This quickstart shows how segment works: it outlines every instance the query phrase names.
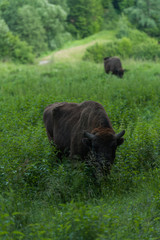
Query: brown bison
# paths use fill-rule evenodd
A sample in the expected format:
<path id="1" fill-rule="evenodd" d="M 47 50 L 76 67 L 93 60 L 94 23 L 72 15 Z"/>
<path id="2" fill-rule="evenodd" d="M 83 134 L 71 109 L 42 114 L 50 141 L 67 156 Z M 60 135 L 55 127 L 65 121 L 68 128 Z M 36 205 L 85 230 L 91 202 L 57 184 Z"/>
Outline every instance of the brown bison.
<path id="1" fill-rule="evenodd" d="M 69 103 L 65 102 L 57 103 L 52 104 L 46 107 L 44 111 L 43 118 L 47 133 L 49 141 L 52 141 L 63 154 L 67 149 L 69 152 L 69 156 L 74 159 L 74 156 L 78 156 L 83 160 L 89 153 L 93 156 L 95 160 L 100 166 L 105 166 L 109 170 L 114 161 L 117 147 L 122 144 L 124 140 L 122 137 L 125 132 L 124 130 L 117 134 L 113 130 L 111 123 L 102 105 L 96 102 L 92 101 L 85 101 L 81 103 Z"/>
<path id="2" fill-rule="evenodd" d="M 123 69 L 122 66 L 120 59 L 117 57 L 105 57 L 104 60 L 104 65 L 105 71 L 108 75 L 111 71 L 111 73 L 121 78 L 123 77 L 124 71 L 127 71 Z"/>

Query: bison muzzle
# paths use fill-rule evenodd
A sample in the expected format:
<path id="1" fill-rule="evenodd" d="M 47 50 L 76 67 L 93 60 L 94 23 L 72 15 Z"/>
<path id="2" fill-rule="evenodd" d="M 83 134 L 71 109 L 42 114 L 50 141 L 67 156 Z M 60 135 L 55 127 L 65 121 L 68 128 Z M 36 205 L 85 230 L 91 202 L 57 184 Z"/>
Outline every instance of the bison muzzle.
<path id="1" fill-rule="evenodd" d="M 117 135 L 113 129 L 110 121 L 105 110 L 102 105 L 96 102 L 92 101 L 85 101 L 81 103 L 69 103 L 65 102 L 52 104 L 46 107 L 44 111 L 43 118 L 47 133 L 49 141 L 53 142 L 62 153 L 69 152 L 69 156 L 73 158 L 78 155 L 82 160 L 86 160 L 89 153 L 95 160 L 100 166 L 105 166 L 109 171 L 114 161 L 117 147 L 122 144 L 124 140 L 122 135 L 126 134 L 124 130 Z"/>

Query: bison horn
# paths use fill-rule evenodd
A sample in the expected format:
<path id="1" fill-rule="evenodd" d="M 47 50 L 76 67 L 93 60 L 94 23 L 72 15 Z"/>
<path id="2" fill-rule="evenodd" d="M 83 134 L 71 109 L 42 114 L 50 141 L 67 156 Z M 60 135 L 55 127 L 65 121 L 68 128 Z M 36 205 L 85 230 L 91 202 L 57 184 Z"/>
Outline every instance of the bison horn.
<path id="1" fill-rule="evenodd" d="M 89 138 L 87 139 L 92 140 L 95 136 L 95 135 L 90 133 L 86 131 L 84 133 L 84 137 Z"/>
<path id="2" fill-rule="evenodd" d="M 121 131 L 120 133 L 116 134 L 116 138 L 119 139 L 125 134 L 125 130 Z"/>

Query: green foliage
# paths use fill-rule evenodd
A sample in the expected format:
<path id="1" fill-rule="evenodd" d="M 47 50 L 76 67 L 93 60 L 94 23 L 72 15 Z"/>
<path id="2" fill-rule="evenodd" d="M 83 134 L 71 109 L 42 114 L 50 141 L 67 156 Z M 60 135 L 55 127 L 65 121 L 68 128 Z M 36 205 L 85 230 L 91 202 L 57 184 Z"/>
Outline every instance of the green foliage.
<path id="1" fill-rule="evenodd" d="M 45 4 L 44 6 L 38 9 L 39 15 L 41 16 L 41 20 L 46 33 L 47 42 L 50 49 L 53 50 L 62 46 L 61 44 L 62 44 L 66 41 L 71 39 L 71 35 L 66 31 L 65 22 L 67 17 L 67 13 L 58 5 L 49 4 Z M 44 12 L 44 8 L 45 6 L 45 10 Z M 60 42 L 59 40 L 60 38 Z"/>
<path id="2" fill-rule="evenodd" d="M 160 4 L 159 0 L 147 0 L 149 1 L 142 0 L 138 0 L 135 5 L 125 10 L 125 11 L 128 15 L 129 18 L 132 23 L 136 25 L 139 29 L 146 31 L 148 33 L 153 36 L 159 36 L 160 32 L 160 21 L 159 23 L 160 15 Z"/>
<path id="3" fill-rule="evenodd" d="M 23 1 L 15 0 L 16 1 L 8 0 L 1 0 L 0 3 L 0 7 L 1 17 L 4 19 L 8 26 L 10 30 L 10 31 L 15 32 L 16 32 L 17 22 L 17 16 L 18 18 L 17 14 L 18 8 L 22 6 L 24 4 Z"/>
<path id="4" fill-rule="evenodd" d="M 129 71 L 125 73 L 123 79 L 105 74 L 103 64 L 96 64 L 92 62 L 79 62 L 51 63 L 44 66 L 30 65 L 23 65 L 4 63 L 0 63 L 0 157 L 1 161 L 0 168 L 0 238 L 17 240 L 58 239 L 71 239 L 75 240 L 86 239 L 100 240 L 109 239 L 159 239 L 160 231 L 160 220 L 159 216 L 160 206 L 160 143 L 159 139 L 160 131 L 160 123 L 159 119 L 160 111 L 158 107 L 160 103 L 159 60 L 153 62 L 144 60 L 142 58 L 155 59 L 159 50 L 157 42 L 139 31 L 127 29 L 127 32 L 119 27 L 118 38 L 105 44 L 93 45 L 95 56 L 91 51 L 88 57 L 95 61 L 103 61 L 103 54 L 113 53 L 123 55 L 123 64 Z M 58 150 L 49 144 L 42 119 L 44 108 L 49 104 L 62 101 L 75 102 L 81 102 L 85 100 L 92 100 L 100 102 L 104 107 L 111 121 L 116 133 L 124 129 L 126 130 L 124 144 L 118 148 L 115 161 L 112 167 L 111 174 L 107 176 L 102 173 L 98 173 L 93 165 L 78 161 L 72 161 L 67 157 L 58 158 Z M 22 61 L 26 62 L 31 51 L 27 44 L 11 33 L 6 23 L 1 19 L 0 24 L 1 34 L 0 38 L 1 50 L 11 50 L 7 54 L 17 60 L 22 57 Z M 135 57 L 142 60 L 125 59 L 128 55 L 132 56 L 135 51 Z M 107 40 L 103 32 L 101 41 Z M 95 34 L 91 40 L 97 40 Z M 63 41 L 59 35 L 57 41 Z M 45 1 L 39 1 L 40 6 Z M 90 43 L 88 38 L 84 43 Z M 107 52 L 103 51 L 105 45 Z M 10 44 L 5 48 L 5 43 Z"/>
<path id="5" fill-rule="evenodd" d="M 112 3 L 117 12 L 120 13 L 124 8 L 132 6 L 136 3 L 135 2 L 134 0 L 113 0 Z"/>
<path id="6" fill-rule="evenodd" d="M 135 58 L 144 59 L 150 59 L 155 60 L 160 58 L 160 47 L 157 42 L 158 41 L 152 40 L 150 40 L 150 41 L 139 44 L 138 47 L 136 47 L 134 46 L 133 50 Z"/>
<path id="7" fill-rule="evenodd" d="M 111 42 L 99 44 L 96 44 L 92 46 L 87 48 L 86 52 L 83 58 L 85 60 L 89 60 L 97 62 L 102 62 L 103 58 L 107 56 L 119 56 L 123 58 L 129 58 L 131 57 L 137 59 L 142 59 L 155 60 L 160 58 L 160 47 L 157 41 L 157 40 L 148 37 L 147 35 L 136 30 L 131 30 L 131 29 L 127 27 L 128 28 L 119 28 L 117 34 L 116 34 L 118 38 L 121 37 L 123 38 L 117 40 L 117 39 Z M 129 37 L 122 37 L 124 36 L 128 35 L 127 36 Z"/>
<path id="8" fill-rule="evenodd" d="M 0 20 L 0 33 L 1 31 L 0 40 L 0 46 L 1 52 L 0 56 L 1 60 L 6 60 L 8 59 L 18 61 L 22 63 L 26 63 L 28 62 L 32 63 L 34 59 L 34 56 L 32 52 L 32 48 L 25 42 L 20 40 L 18 36 L 15 36 L 10 32 L 8 27 L 4 21 L 5 20 Z"/>
<path id="9" fill-rule="evenodd" d="M 88 1 L 80 0 L 76 1 L 72 0 L 68 0 L 68 4 L 70 8 L 70 12 L 68 16 L 68 21 L 70 25 L 69 28 L 71 32 L 71 33 L 80 38 L 83 38 L 88 36 L 97 32 L 101 29 L 102 19 L 102 9 L 101 0 L 86 0 Z"/>
<path id="10" fill-rule="evenodd" d="M 46 34 L 42 24 L 41 19 L 36 9 L 31 6 L 27 5 L 24 5 L 24 6 L 18 9 L 17 29 L 17 33 L 19 34 L 20 38 L 27 42 L 29 45 L 33 47 L 34 52 L 38 53 L 43 52 L 47 49 L 46 38 Z"/>
<path id="11" fill-rule="evenodd" d="M 1 58 L 2 58 L 7 55 L 9 50 L 8 47 L 7 45 L 6 47 L 6 43 L 7 35 L 9 31 L 9 29 L 7 25 L 3 19 L 0 19 L 0 33 L 1 31 L 0 40 L 0 52 Z"/>
<path id="12" fill-rule="evenodd" d="M 67 2 L 67 0 L 60 0 L 62 1 L 56 0 L 49 0 L 48 2 L 52 4 L 59 5 L 68 13 L 69 12 L 69 8 Z"/>
<path id="13" fill-rule="evenodd" d="M 159 10 L 160 6 L 159 1 L 147 0 L 149 1 L 141 0 L 136 1 L 132 0 L 120 0 L 116 1 L 106 0 L 61 0 L 63 1 L 55 0 L 26 0 L 22 1 L 16 0 L 0 0 L 0 17 L 4 22 L 13 36 L 18 36 L 20 40 L 26 42 L 32 49 L 35 55 L 40 56 L 43 52 L 43 54 L 49 50 L 55 50 L 60 48 L 67 42 L 71 41 L 73 37 L 80 39 L 98 32 L 102 29 L 114 29 L 118 28 L 117 36 L 118 38 L 127 37 L 129 38 L 129 24 L 125 16 L 119 18 L 119 13 L 123 13 L 127 14 L 129 19 L 132 23 L 134 25 L 152 36 L 159 38 L 160 28 L 159 17 L 160 19 Z M 1 50 L 5 56 L 5 59 L 8 59 L 8 53 L 11 50 L 6 48 Z M 147 47 L 143 48 L 147 50 Z M 2 26 L 2 22 L 1 24 L 0 29 Z"/>
<path id="14" fill-rule="evenodd" d="M 120 6 L 118 6 L 121 11 L 122 11 L 127 8 L 131 7 L 135 5 L 135 0 L 121 0 L 117 2 L 119 2 L 118 5 Z"/>
<path id="15" fill-rule="evenodd" d="M 132 56 L 132 42 L 127 38 L 123 38 L 120 40 L 116 40 L 112 42 L 110 42 L 106 44 L 95 44 L 95 45 L 88 48 L 87 49 L 85 54 L 83 58 L 85 60 L 92 60 L 98 63 L 98 62 L 102 62 L 104 57 L 109 56 L 115 56 L 128 57 Z"/>
<path id="16" fill-rule="evenodd" d="M 107 9 L 104 9 L 104 17 L 102 27 L 104 29 L 114 29 L 116 27 L 118 19 L 118 15 L 115 10 L 111 2 L 107 4 Z"/>
<path id="17" fill-rule="evenodd" d="M 159 191 L 160 183 L 160 146 L 159 137 L 160 133 L 159 110 L 156 106 L 160 103 L 159 96 L 160 92 L 159 77 L 159 62 L 123 60 L 129 71 L 122 79 L 106 75 L 102 65 L 92 63 L 80 62 L 76 64 L 66 63 L 52 64 L 44 66 L 3 64 L 0 65 L 0 106 L 1 110 L 0 117 L 0 154 L 1 158 L 0 173 L 0 210 L 1 214 L 0 223 L 0 235 L 2 239 L 26 240 L 49 239 L 96 239 L 100 240 L 107 239 L 142 239 L 153 238 L 158 239 L 160 233 L 159 226 L 160 195 Z M 49 144 L 42 119 L 43 111 L 48 104 L 61 101 L 80 102 L 85 100 L 94 100 L 100 102 L 105 108 L 116 132 L 126 129 L 124 144 L 117 149 L 117 155 L 110 176 L 98 175 L 96 179 L 93 174 L 96 170 L 84 162 L 72 162 L 66 156 L 59 160 L 56 148 Z"/>
<path id="18" fill-rule="evenodd" d="M 110 6 L 111 3 L 112 5 L 112 0 L 102 0 L 101 3 L 102 1 L 102 5 L 104 9 L 107 8 L 107 10 Z"/>
<path id="19" fill-rule="evenodd" d="M 87 48 L 86 52 L 83 58 L 85 60 L 93 61 L 97 63 L 100 62 L 102 62 L 102 60 L 105 56 L 104 49 L 104 45 L 102 44 L 96 44 L 98 43 L 94 44 L 93 46 Z"/>
<path id="20" fill-rule="evenodd" d="M 0 9 L 3 20 L 4 19 L 10 30 L 14 35 L 18 35 L 20 39 L 27 42 L 32 48 L 36 55 L 39 55 L 49 49 L 53 50 L 62 46 L 65 41 L 71 40 L 71 36 L 66 30 L 66 22 L 67 14 L 64 1 L 63 6 L 55 4 L 50 3 L 46 0 L 37 0 L 33 1 L 29 0 L 22 1 L 2 0 L 0 4 Z"/>
<path id="21" fill-rule="evenodd" d="M 130 32 L 130 27 L 131 27 L 129 22 L 126 16 L 124 15 L 122 15 L 119 19 L 117 26 L 117 32 L 116 37 L 119 38 L 125 37 L 129 37 L 129 35 L 131 31 Z"/>

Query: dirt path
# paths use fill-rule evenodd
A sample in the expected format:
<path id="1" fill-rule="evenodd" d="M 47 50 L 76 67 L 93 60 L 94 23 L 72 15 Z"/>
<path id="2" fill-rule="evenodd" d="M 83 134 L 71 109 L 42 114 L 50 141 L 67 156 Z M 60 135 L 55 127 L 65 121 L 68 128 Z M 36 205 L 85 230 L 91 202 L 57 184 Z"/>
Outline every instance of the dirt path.
<path id="1" fill-rule="evenodd" d="M 41 60 L 39 63 L 39 65 L 42 65 L 47 64 L 51 61 L 49 60 Z"/>
<path id="2" fill-rule="evenodd" d="M 87 47 L 95 43 L 92 43 L 94 42 L 83 45 L 72 47 L 68 49 L 63 49 L 59 51 L 54 54 L 54 59 L 57 61 L 63 61 L 61 60 L 67 61 L 65 60 L 75 61 L 76 59 L 80 59 L 82 58 Z"/>
<path id="3" fill-rule="evenodd" d="M 43 58 L 39 61 L 39 65 L 42 65 L 47 64 L 53 60 L 55 62 L 60 62 L 67 61 L 74 62 L 78 60 L 82 59 L 83 56 L 86 50 L 86 48 L 96 43 L 103 43 L 108 41 L 106 40 L 95 40 L 89 43 L 78 46 L 73 47 L 65 49 L 60 50 L 50 55 Z"/>

